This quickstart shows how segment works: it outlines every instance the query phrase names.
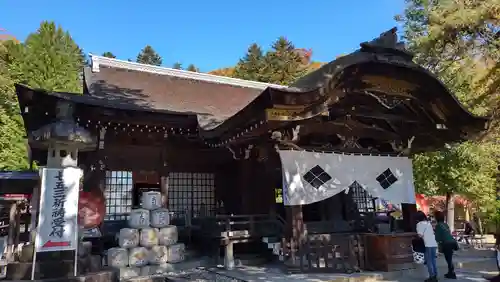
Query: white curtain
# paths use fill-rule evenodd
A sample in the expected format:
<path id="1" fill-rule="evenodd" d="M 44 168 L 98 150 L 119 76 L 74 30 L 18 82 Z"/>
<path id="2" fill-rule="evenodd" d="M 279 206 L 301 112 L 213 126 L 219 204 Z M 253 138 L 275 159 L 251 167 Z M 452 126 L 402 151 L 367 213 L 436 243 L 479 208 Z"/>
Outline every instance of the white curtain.
<path id="1" fill-rule="evenodd" d="M 413 180 L 412 164 L 409 158 L 401 157 L 346 155 L 333 153 L 319 153 L 315 152 L 280 150 L 279 154 L 281 159 L 283 178 L 283 196 L 285 205 L 304 205 L 324 200 L 348 189 L 355 181 L 370 193 L 373 197 L 377 197 L 396 205 L 403 203 L 416 203 Z"/>

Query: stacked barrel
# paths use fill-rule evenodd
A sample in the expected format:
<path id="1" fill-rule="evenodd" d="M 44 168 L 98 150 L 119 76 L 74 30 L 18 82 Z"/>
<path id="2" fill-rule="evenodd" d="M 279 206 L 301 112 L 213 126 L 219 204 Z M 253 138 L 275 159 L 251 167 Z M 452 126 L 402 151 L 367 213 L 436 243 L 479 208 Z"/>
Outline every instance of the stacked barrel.
<path id="1" fill-rule="evenodd" d="M 161 194 L 158 192 L 151 191 L 143 193 L 142 200 L 142 208 L 132 210 L 128 223 L 129 227 L 121 229 L 118 235 L 118 243 L 119 247 L 113 248 L 108 250 L 108 265 L 119 269 L 120 277 L 125 279 L 140 276 L 146 276 L 158 274 L 163 274 L 172 270 L 174 268 L 169 264 L 183 261 L 185 257 L 185 248 L 184 244 L 178 242 L 178 236 L 177 227 L 170 224 L 170 219 L 168 210 L 161 207 Z"/>

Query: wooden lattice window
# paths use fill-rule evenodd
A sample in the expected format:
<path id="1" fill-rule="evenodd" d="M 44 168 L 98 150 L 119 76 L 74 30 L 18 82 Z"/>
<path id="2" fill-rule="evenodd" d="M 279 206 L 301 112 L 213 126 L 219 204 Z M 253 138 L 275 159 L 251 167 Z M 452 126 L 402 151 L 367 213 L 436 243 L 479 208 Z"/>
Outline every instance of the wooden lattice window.
<path id="1" fill-rule="evenodd" d="M 198 173 L 176 172 L 169 173 L 168 186 L 168 201 L 169 211 L 173 213 L 173 217 L 180 218 L 185 216 L 186 212 L 189 211 L 192 217 L 203 216 L 214 216 L 216 212 L 215 185 L 214 180 L 214 174 L 210 173 Z"/>
<path id="2" fill-rule="evenodd" d="M 104 218 L 106 220 L 126 220 L 131 212 L 133 195 L 133 185 L 132 172 L 126 171 L 106 171 L 105 186 L 106 208 L 106 214 Z"/>
<path id="3" fill-rule="evenodd" d="M 360 212 L 374 212 L 376 211 L 375 198 L 370 195 L 357 181 L 354 181 L 349 187 L 349 192 L 351 195 L 352 199 Z"/>

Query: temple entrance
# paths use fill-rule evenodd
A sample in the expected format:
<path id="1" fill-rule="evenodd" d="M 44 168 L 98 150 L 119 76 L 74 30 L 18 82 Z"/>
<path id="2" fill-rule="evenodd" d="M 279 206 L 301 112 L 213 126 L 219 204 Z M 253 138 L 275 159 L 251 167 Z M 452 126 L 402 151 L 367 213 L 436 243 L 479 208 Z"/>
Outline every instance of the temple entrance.
<path id="1" fill-rule="evenodd" d="M 310 204 L 302 206 L 303 218 L 305 222 L 310 222 L 326 220 L 324 218 L 323 208 L 324 204 L 325 201 L 319 201 L 321 202 L 317 202 Z"/>

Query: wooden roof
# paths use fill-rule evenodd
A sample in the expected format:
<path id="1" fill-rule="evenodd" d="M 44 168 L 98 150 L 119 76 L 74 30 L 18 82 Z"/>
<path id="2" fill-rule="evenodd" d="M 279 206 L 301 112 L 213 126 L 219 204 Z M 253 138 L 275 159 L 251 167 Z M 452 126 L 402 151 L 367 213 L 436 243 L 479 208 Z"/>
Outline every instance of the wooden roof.
<path id="1" fill-rule="evenodd" d="M 165 113 L 197 115 L 200 127 L 207 130 L 214 128 L 231 116 L 235 114 L 257 97 L 268 87 L 282 88 L 282 86 L 193 72 L 140 64 L 91 55 L 92 67 L 85 68 L 84 76 L 85 84 L 85 95 L 90 98 L 100 100 L 103 106 L 120 107 L 125 109 L 161 111 Z"/>
<path id="2" fill-rule="evenodd" d="M 396 30 L 392 29 L 373 41 L 362 43 L 359 50 L 331 62 L 301 78 L 288 88 L 284 89 L 268 88 L 256 99 L 242 110 L 218 127 L 210 131 L 200 132 L 206 138 L 213 138 L 215 147 L 240 142 L 258 135 L 284 128 L 308 123 L 327 113 L 329 122 L 345 122 L 346 118 L 358 125 L 350 130 L 356 135 L 356 129 L 370 127 L 382 130 L 388 136 L 395 135 L 405 139 L 415 138 L 417 147 L 430 149 L 440 147 L 445 143 L 469 139 L 487 128 L 488 118 L 475 116 L 464 108 L 455 97 L 436 76 L 412 61 L 412 55 L 405 50 L 403 45 L 397 41 Z M 357 133 L 358 138 L 367 135 L 366 131 Z M 265 125 L 254 128 L 264 121 Z M 324 130 L 318 129 L 323 134 L 327 134 Z"/>
<path id="3" fill-rule="evenodd" d="M 466 139 L 486 129 L 488 118 L 477 117 L 465 110 L 449 90 L 432 74 L 412 61 L 412 55 L 405 51 L 397 40 L 395 30 L 390 30 L 371 42 L 362 43 L 358 51 L 339 58 L 308 74 L 289 87 L 146 65 L 96 56 L 92 56 L 92 67 L 86 68 L 84 73 L 85 85 L 84 96 L 65 93 L 37 93 L 40 97 L 33 99 L 29 89 L 18 86 L 18 95 L 21 107 L 28 103 L 40 111 L 22 117 L 32 120 L 26 128 L 31 128 L 40 121 L 39 116 L 51 108 L 43 105 L 58 99 L 71 100 L 80 106 L 79 115 L 101 119 L 110 118 L 115 120 L 125 118 L 136 122 L 164 124 L 178 123 L 180 127 L 185 120 L 184 126 L 199 128 L 199 136 L 213 147 L 240 142 L 266 135 L 277 129 L 315 122 L 322 120 L 331 124 L 322 128 L 337 128 L 338 123 L 344 123 L 366 132 L 380 132 L 390 136 L 400 136 L 405 140 L 417 135 L 416 143 L 425 148 L 440 147 L 445 143 Z"/>

